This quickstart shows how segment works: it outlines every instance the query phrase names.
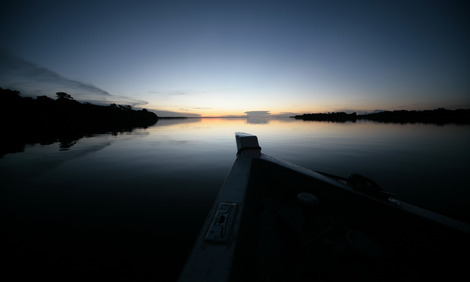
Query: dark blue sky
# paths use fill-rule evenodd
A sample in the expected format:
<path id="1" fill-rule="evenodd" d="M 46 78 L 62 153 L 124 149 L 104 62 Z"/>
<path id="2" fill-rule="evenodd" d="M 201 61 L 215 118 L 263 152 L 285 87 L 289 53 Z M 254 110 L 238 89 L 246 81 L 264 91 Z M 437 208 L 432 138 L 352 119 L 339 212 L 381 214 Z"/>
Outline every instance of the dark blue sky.
<path id="1" fill-rule="evenodd" d="M 18 1 L 2 4 L 1 31 L 2 45 L 0 87 L 14 88 L 33 95 L 66 91 L 78 99 L 107 102 L 127 102 L 156 110 L 198 114 L 207 116 L 242 114 L 247 111 L 268 111 L 274 114 L 285 112 L 296 113 L 347 110 L 460 108 L 470 106 L 470 21 L 468 1 L 99 1 Z"/>

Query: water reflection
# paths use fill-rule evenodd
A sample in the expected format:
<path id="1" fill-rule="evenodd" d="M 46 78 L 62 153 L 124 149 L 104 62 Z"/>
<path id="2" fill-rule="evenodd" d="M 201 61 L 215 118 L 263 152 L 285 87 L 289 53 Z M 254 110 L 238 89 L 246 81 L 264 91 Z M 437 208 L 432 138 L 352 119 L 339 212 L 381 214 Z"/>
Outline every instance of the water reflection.
<path id="1" fill-rule="evenodd" d="M 266 117 L 250 117 L 246 119 L 246 122 L 250 124 L 268 124 L 270 121 L 270 119 Z"/>
<path id="2" fill-rule="evenodd" d="M 398 197 L 418 205 L 470 221 L 466 176 L 470 170 L 469 126 L 447 126 L 383 124 L 360 121 L 353 123 L 306 122 L 292 119 L 270 119 L 268 123 L 249 123 L 246 119 L 192 118 L 175 120 L 159 120 L 155 126 L 114 135 L 106 134 L 67 140 L 63 144 L 51 142 L 47 145 L 26 146 L 23 153 L 5 155 L 0 161 L 0 203 L 4 228 L 2 240 L 12 243 L 3 254 L 11 263 L 20 262 L 42 273 L 49 269 L 63 269 L 64 273 L 92 274 L 102 277 L 123 277 L 158 280 L 159 274 L 175 278 L 207 213 L 235 158 L 236 150 L 233 132 L 242 131 L 257 135 L 263 152 L 308 168 L 342 176 L 359 173 L 372 179 L 383 188 L 396 193 Z M 68 147 L 67 151 L 60 151 L 61 147 Z M 49 260 L 39 259 L 45 255 Z"/>
<path id="3" fill-rule="evenodd" d="M 452 125 L 440 126 L 417 124 L 385 124 L 363 121 L 353 123 L 307 122 L 291 119 L 270 119 L 268 123 L 248 122 L 249 119 L 192 118 L 161 120 L 153 127 L 111 135 L 103 135 L 64 139 L 59 143 L 49 142 L 39 146 L 27 146 L 24 154 L 7 154 L 0 163 L 2 181 L 14 182 L 22 176 L 27 179 L 36 175 L 51 174 L 59 167 L 68 164 L 61 175 L 79 178 L 83 181 L 87 178 L 104 182 L 120 174 L 122 178 L 143 181 L 167 179 L 190 173 L 199 178 L 211 178 L 215 174 L 205 171 L 217 170 L 219 180 L 224 178 L 229 169 L 235 153 L 234 132 L 240 131 L 256 134 L 265 153 L 308 168 L 342 176 L 358 173 L 371 177 L 384 188 L 393 191 L 405 199 L 425 207 L 439 208 L 447 213 L 458 210 L 457 215 L 465 212 L 463 201 L 467 193 L 463 187 L 466 172 L 470 170 L 468 144 L 470 140 L 469 127 Z M 71 173 L 70 166 L 75 163 L 81 164 Z M 450 194 L 448 186 L 453 189 Z"/>
<path id="4" fill-rule="evenodd" d="M 96 135 L 107 134 L 115 136 L 132 132 L 139 127 L 132 128 L 123 128 L 119 130 L 115 129 L 113 131 L 99 130 L 77 130 L 53 131 L 36 129 L 32 131 L 22 130 L 18 128 L 11 132 L 8 138 L 0 138 L 0 159 L 6 154 L 23 152 L 26 146 L 35 144 L 48 145 L 58 142 L 60 145 L 59 147 L 61 151 L 67 151 L 81 139 L 85 137 L 90 137 Z"/>

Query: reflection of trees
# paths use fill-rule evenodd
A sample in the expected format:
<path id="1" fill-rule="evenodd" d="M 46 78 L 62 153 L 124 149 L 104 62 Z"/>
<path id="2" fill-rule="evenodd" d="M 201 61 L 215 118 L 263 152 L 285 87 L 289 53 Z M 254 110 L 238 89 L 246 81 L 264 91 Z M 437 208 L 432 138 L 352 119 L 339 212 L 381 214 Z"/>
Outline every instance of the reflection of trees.
<path id="1" fill-rule="evenodd" d="M 35 99 L 28 97 L 21 97 L 18 91 L 0 88 L 0 100 L 2 107 L 0 114 L 0 124 L 4 132 L 3 136 L 9 136 L 0 140 L 0 157 L 7 153 L 23 151 L 25 144 L 41 143 L 45 145 L 60 142 L 60 149 L 68 149 L 84 136 L 103 133 L 116 133 L 130 131 L 138 127 L 145 127 L 155 124 L 158 119 L 157 115 L 144 109 L 140 110 L 133 110 L 131 106 L 114 104 L 107 106 L 103 106 L 87 103 L 83 104 L 77 101 L 70 95 L 64 92 L 56 92 L 57 100 L 44 96 L 40 96 Z"/>

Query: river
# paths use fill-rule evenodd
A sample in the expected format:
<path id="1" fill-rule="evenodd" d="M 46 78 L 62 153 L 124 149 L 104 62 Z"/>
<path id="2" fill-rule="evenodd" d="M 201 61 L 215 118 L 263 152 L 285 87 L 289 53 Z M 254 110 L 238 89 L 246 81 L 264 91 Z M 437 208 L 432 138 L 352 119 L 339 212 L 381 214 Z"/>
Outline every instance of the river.
<path id="1" fill-rule="evenodd" d="M 110 280 L 175 280 L 197 235 L 210 207 L 236 156 L 234 133 L 240 131 L 257 135 L 263 153 L 315 170 L 343 176 L 358 173 L 371 178 L 383 188 L 396 194 L 399 199 L 466 221 L 470 221 L 469 190 L 467 176 L 470 171 L 470 125 L 389 124 L 366 121 L 343 123 L 304 121 L 291 119 L 241 119 L 203 118 L 160 120 L 154 126 L 116 135 L 106 134 L 84 137 L 67 149 L 56 143 L 45 145 L 29 145 L 20 153 L 6 154 L 0 161 L 1 207 L 3 227 L 2 235 L 3 258 L 9 262 L 6 266 L 18 279 L 43 276 L 55 280 L 82 280 L 88 277 Z"/>

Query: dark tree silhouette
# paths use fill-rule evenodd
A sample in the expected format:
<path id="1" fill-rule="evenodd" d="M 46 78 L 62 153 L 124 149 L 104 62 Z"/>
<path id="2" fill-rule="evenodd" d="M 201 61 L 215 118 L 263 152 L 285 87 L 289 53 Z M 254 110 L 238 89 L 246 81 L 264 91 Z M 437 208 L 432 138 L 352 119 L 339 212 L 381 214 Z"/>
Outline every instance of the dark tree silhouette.
<path id="1" fill-rule="evenodd" d="M 60 99 L 67 100 L 74 100 L 74 98 L 70 95 L 64 92 L 58 92 L 57 91 L 56 96 L 59 101 Z"/>
<path id="2" fill-rule="evenodd" d="M 307 114 L 292 116 L 296 119 L 320 121 L 344 122 L 349 121 L 356 122 L 356 120 L 368 120 L 387 123 L 399 123 L 403 124 L 408 123 L 427 123 L 440 125 L 453 123 L 456 124 L 470 124 L 470 109 L 466 109 L 448 110 L 443 108 L 439 108 L 434 110 L 414 111 L 399 110 L 395 111 L 386 111 L 375 113 L 360 115 L 355 114 L 357 113 L 348 114 L 343 112 L 329 113 L 321 113 Z"/>
<path id="3" fill-rule="evenodd" d="M 105 133 L 113 133 L 129 131 L 137 127 L 145 127 L 155 124 L 158 119 L 157 115 L 147 110 L 134 110 L 128 105 L 117 105 L 103 106 L 87 103 L 83 104 L 77 101 L 70 95 L 64 92 L 56 92 L 56 101 L 46 96 L 40 96 L 35 99 L 28 97 L 21 97 L 19 91 L 0 88 L 0 103 L 3 107 L 0 113 L 0 127 L 9 134 L 9 138 L 0 138 L 0 157 L 6 153 L 22 151 L 25 144 L 35 143 L 48 144 L 60 141 L 62 149 L 66 149 L 73 145 L 77 140 L 86 135 Z"/>
<path id="4" fill-rule="evenodd" d="M 331 113 L 317 113 L 298 115 L 294 116 L 295 119 L 309 120 L 322 121 L 343 122 L 349 121 L 352 122 L 356 122 L 357 116 L 357 114 L 355 113 L 348 114 L 344 112 L 335 112 Z"/>

